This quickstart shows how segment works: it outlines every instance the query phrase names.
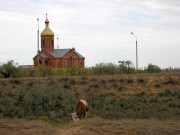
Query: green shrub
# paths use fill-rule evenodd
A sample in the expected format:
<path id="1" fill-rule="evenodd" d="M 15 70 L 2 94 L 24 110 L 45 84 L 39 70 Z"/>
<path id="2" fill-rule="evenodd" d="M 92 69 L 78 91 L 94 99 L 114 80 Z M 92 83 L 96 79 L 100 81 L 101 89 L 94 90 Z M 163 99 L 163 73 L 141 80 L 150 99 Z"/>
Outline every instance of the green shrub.
<path id="1" fill-rule="evenodd" d="M 173 92 L 170 90 L 165 90 L 164 92 L 164 96 L 169 96 L 173 95 Z"/>
<path id="2" fill-rule="evenodd" d="M 20 68 L 17 67 L 17 63 L 13 63 L 15 62 L 12 60 L 8 61 L 7 63 L 5 63 L 1 66 L 0 67 L 0 73 L 2 77 L 3 75 L 3 78 L 8 78 L 12 77 L 15 78 L 19 76 L 20 74 Z"/>
<path id="3" fill-rule="evenodd" d="M 141 97 L 145 95 L 147 93 L 143 92 L 142 92 L 135 94 L 139 97 Z"/>
<path id="4" fill-rule="evenodd" d="M 150 63 L 149 65 L 148 63 L 147 72 L 152 73 L 157 73 L 161 72 L 161 68 L 156 65 L 154 65 Z"/>
<path id="5" fill-rule="evenodd" d="M 161 86 L 161 84 L 160 83 L 157 83 L 154 85 L 156 88 L 160 88 Z"/>
<path id="6" fill-rule="evenodd" d="M 86 98 L 89 104 L 89 108 L 88 117 L 95 116 L 99 116 L 108 119 L 134 118 L 158 118 L 162 119 L 167 118 L 180 118 L 179 102 L 180 92 L 178 91 L 173 91 L 167 90 L 156 95 L 149 95 L 142 91 L 137 94 L 133 95 L 129 95 L 128 97 L 117 95 L 111 92 L 107 92 L 103 91 L 102 93 L 97 93 L 97 89 L 94 87 L 92 87 L 83 98 Z M 5 90 L 0 87 L 0 116 L 4 117 L 19 118 L 37 118 L 42 119 L 40 118 L 48 119 L 53 121 L 57 121 L 70 120 L 69 114 L 73 112 L 75 108 L 76 101 L 82 97 L 81 93 L 73 91 L 68 91 L 64 89 L 60 89 L 48 86 L 50 88 L 42 89 L 37 89 L 36 87 L 22 88 L 16 92 L 9 90 Z M 70 82 L 74 80 L 69 78 L 64 80 Z"/>
<path id="7" fill-rule="evenodd" d="M 69 117 L 69 113 L 73 112 L 76 99 L 74 93 L 67 93 L 59 90 L 53 89 L 55 90 L 46 91 L 34 89 L 28 90 L 20 89 L 16 95 L 14 95 L 12 91 L 6 91 L 0 90 L 0 114 L 5 117 L 24 118 L 34 118 L 47 117 L 51 119 L 55 118 L 60 119 L 66 119 Z"/>
<path id="8" fill-rule="evenodd" d="M 169 85 L 170 84 L 174 85 L 179 83 L 178 80 L 177 80 L 174 78 L 168 77 L 164 82 L 163 84 Z"/>

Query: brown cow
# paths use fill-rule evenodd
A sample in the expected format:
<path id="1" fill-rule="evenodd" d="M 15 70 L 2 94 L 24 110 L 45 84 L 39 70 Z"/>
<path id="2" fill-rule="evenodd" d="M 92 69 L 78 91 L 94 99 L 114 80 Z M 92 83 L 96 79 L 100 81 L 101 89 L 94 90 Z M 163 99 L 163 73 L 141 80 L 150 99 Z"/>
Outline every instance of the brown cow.
<path id="1" fill-rule="evenodd" d="M 74 121 L 81 119 L 85 119 L 86 115 L 86 113 L 89 109 L 88 104 L 86 100 L 80 100 L 77 102 L 76 109 L 76 110 L 73 114 L 72 112 L 72 117 Z"/>

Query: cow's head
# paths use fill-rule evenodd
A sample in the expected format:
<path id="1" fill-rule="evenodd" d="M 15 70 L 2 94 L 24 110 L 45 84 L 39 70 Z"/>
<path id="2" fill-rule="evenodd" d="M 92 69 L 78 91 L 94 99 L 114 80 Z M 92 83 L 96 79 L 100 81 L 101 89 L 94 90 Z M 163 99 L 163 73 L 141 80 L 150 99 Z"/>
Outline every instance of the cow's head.
<path id="1" fill-rule="evenodd" d="M 73 112 L 72 114 L 72 118 L 74 121 L 78 121 L 79 119 L 76 112 Z"/>

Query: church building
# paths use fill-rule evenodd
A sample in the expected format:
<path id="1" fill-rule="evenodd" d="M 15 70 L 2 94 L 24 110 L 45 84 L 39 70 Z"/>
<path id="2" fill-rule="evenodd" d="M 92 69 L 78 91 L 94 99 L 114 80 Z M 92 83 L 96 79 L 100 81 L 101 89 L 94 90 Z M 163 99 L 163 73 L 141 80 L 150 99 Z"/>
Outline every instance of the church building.
<path id="1" fill-rule="evenodd" d="M 54 68 L 63 68 L 63 69 L 75 67 L 78 68 L 84 68 L 84 63 L 85 57 L 84 57 L 79 53 L 76 51 L 74 47 L 73 48 L 59 49 L 54 49 L 54 33 L 49 27 L 49 21 L 46 14 L 45 27 L 45 29 L 41 32 L 40 37 L 41 35 L 41 49 L 39 52 L 39 65 L 45 65 Z M 37 67 L 38 65 L 38 53 L 33 59 L 34 63 L 34 67 Z"/>

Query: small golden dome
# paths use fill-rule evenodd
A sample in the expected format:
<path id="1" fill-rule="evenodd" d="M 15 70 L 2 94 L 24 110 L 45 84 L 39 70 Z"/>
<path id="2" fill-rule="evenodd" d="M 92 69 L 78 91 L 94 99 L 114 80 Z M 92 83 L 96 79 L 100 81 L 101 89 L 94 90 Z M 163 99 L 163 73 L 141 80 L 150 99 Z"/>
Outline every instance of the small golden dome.
<path id="1" fill-rule="evenodd" d="M 49 27 L 49 21 L 47 17 L 47 13 L 46 15 L 45 25 L 46 27 L 45 28 L 41 33 L 41 37 L 54 37 L 54 33 Z"/>

